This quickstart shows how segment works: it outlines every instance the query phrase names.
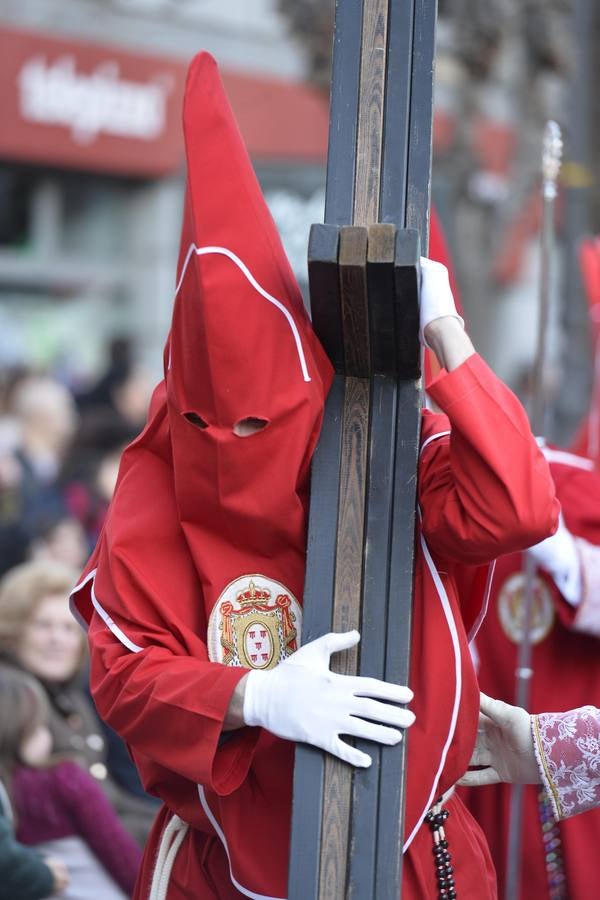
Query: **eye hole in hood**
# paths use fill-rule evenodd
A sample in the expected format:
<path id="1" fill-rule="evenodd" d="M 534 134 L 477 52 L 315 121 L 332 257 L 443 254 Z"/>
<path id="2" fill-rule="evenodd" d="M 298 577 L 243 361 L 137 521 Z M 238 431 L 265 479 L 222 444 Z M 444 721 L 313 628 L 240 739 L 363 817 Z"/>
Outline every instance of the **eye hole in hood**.
<path id="1" fill-rule="evenodd" d="M 246 418 L 239 420 L 233 427 L 234 434 L 239 437 L 248 437 L 264 429 L 269 424 L 268 420 L 256 417 L 246 417 Z"/>
<path id="2" fill-rule="evenodd" d="M 187 412 L 183 414 L 185 419 L 192 424 L 198 428 L 204 430 L 208 428 L 208 423 L 203 419 L 195 412 Z"/>

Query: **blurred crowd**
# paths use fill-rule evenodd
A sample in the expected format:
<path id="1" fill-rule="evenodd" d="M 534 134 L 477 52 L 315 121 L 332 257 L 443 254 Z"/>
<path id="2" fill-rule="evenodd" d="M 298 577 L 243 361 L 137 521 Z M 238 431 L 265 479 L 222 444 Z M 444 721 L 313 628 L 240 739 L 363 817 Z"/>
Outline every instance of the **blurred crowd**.
<path id="1" fill-rule="evenodd" d="M 125 745 L 98 717 L 88 690 L 86 638 L 69 609 L 69 595 L 99 534 L 115 486 L 121 451 L 142 429 L 150 392 L 148 377 L 135 365 L 129 339 L 118 337 L 110 343 L 106 368 L 95 383 L 73 387 L 52 372 L 17 369 L 0 374 L 0 898 L 30 900 L 58 895 L 75 900 L 116 900 L 131 894 L 143 848 L 158 802 L 145 794 Z"/>

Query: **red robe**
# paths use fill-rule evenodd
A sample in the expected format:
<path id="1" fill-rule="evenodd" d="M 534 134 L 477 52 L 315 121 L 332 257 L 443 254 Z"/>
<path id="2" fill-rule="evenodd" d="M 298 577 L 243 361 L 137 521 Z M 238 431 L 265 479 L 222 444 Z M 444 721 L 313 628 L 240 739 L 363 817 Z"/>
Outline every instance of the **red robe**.
<path id="1" fill-rule="evenodd" d="M 187 898 L 285 898 L 287 885 L 293 746 L 256 727 L 223 734 L 222 727 L 233 690 L 250 665 L 262 666 L 258 644 L 254 654 L 236 628 L 242 616 L 234 604 L 252 603 L 250 581 L 280 585 L 276 614 L 286 641 L 270 634 L 282 659 L 300 641 L 310 458 L 319 430 L 331 369 L 312 331 L 227 106 L 213 61 L 203 54 L 191 65 L 184 112 L 188 158 L 188 190 L 173 324 L 167 349 L 165 380 L 155 391 L 146 429 L 123 456 L 117 488 L 100 542 L 73 599 L 78 612 L 89 626 L 92 689 L 100 714 L 127 740 L 146 787 L 165 801 L 147 848 L 135 897 L 147 898 L 161 832 L 174 812 L 191 825 L 176 856 L 167 897 L 171 900 Z M 558 507 L 546 464 L 532 438 L 522 406 L 476 355 L 452 373 L 441 375 L 429 392 L 448 417 L 424 413 L 419 495 L 423 524 L 417 559 L 411 683 L 417 720 L 410 734 L 406 817 L 405 898 L 437 896 L 430 832 L 418 826 L 432 802 L 464 773 L 473 747 L 478 711 L 478 689 L 466 637 L 480 614 L 488 563 L 497 555 L 540 541 L 555 528 Z M 480 832 L 457 799 L 450 799 L 448 829 L 460 898 L 495 897 L 493 870 Z M 248 416 L 260 419 L 266 427 L 247 440 L 232 435 L 232 424 Z M 244 578 L 248 590 L 232 596 L 230 584 Z M 191 243 L 207 252 L 189 253 Z"/>
<path id="2" fill-rule="evenodd" d="M 580 267 L 588 305 L 589 319 L 589 329 L 592 345 L 592 390 L 589 409 L 572 443 L 571 450 L 575 453 L 592 459 L 598 468 L 600 461 L 600 236 L 582 238 L 579 253 Z"/>
<path id="3" fill-rule="evenodd" d="M 549 575 L 540 571 L 534 619 L 533 675 L 530 708 L 532 713 L 567 710 L 595 701 L 600 692 L 600 475 L 593 471 L 591 461 L 560 451 L 549 450 L 548 455 L 566 525 L 575 537 L 583 573 L 583 598 L 576 609 L 562 597 Z M 488 615 L 476 641 L 480 664 L 480 684 L 484 693 L 514 703 L 518 628 L 520 574 L 522 569 L 522 555 L 511 555 L 497 561 Z M 600 822 L 600 809 L 562 822 L 559 826 L 568 897 L 572 900 L 585 900 L 594 895 L 595 863 Z M 469 807 L 484 828 L 499 876 L 499 891 L 502 896 L 505 881 L 510 790 L 507 784 L 465 791 Z M 538 786 L 525 786 L 524 796 L 521 883 L 521 899 L 549 897 L 543 836 L 538 809 Z"/>

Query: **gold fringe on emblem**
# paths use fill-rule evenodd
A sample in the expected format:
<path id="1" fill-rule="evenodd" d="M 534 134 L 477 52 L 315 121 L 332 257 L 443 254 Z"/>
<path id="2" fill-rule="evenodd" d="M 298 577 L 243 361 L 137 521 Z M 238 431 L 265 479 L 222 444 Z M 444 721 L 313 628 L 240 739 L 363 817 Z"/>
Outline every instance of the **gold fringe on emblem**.
<path id="1" fill-rule="evenodd" d="M 233 638 L 233 626 L 231 614 L 233 610 L 233 606 L 230 602 L 226 602 L 221 605 L 220 611 L 222 615 L 222 621 L 220 627 L 222 632 L 221 639 L 221 645 L 223 648 L 223 663 L 228 666 L 234 661 L 235 655 L 235 646 Z"/>
<path id="2" fill-rule="evenodd" d="M 288 655 L 297 650 L 297 631 L 294 625 L 295 616 L 291 612 L 291 601 L 288 595 L 281 594 L 276 597 L 276 605 L 281 610 L 282 626 L 283 646 L 284 652 Z"/>

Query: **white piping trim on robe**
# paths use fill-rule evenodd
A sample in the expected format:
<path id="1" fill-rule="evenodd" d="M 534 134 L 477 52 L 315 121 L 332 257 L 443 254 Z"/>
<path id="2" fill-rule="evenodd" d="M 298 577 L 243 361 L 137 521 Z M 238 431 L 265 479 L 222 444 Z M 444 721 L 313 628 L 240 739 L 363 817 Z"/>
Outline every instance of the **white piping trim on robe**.
<path id="1" fill-rule="evenodd" d="M 114 621 L 96 598 L 93 584 L 97 570 L 95 569 L 71 591 L 71 598 L 92 579 L 91 596 L 94 607 L 114 636 L 131 652 L 141 652 L 143 648 L 134 643 L 114 622 Z M 255 893 L 244 887 L 236 880 L 233 874 L 228 846 L 223 832 L 209 807 L 205 796 L 204 789 L 201 785 L 197 785 L 200 801 L 206 815 L 222 843 L 227 856 L 232 884 L 241 893 L 252 900 L 285 900 L 283 899 Z M 175 850 L 171 847 L 173 851 L 169 860 L 169 868 L 166 876 L 167 882 L 170 870 L 174 862 L 174 858 L 185 835 L 179 832 L 181 836 L 177 842 Z M 160 881 L 161 889 L 166 891 L 165 877 L 161 877 Z M 156 896 L 167 897 L 166 893 Z"/>
<path id="2" fill-rule="evenodd" d="M 186 256 L 176 288 L 174 297 L 176 298 L 181 286 L 191 257 L 194 252 L 199 256 L 214 254 L 225 256 L 235 264 L 257 292 L 282 312 L 288 322 L 294 338 L 303 376 L 304 382 L 311 382 L 299 332 L 295 322 L 291 314 L 284 304 L 266 291 L 254 277 L 245 263 L 232 251 L 225 247 L 213 246 L 197 247 L 195 243 L 191 243 Z M 170 358 L 168 367 L 170 368 Z"/>
<path id="3" fill-rule="evenodd" d="M 436 568 L 422 533 L 419 534 L 420 541 L 424 556 L 439 597 L 451 637 L 455 664 L 455 694 L 449 730 L 429 797 L 426 805 L 412 832 L 404 844 L 403 852 L 407 851 L 415 837 L 436 797 L 437 788 L 456 729 L 462 689 L 462 662 L 458 632 L 447 594 L 442 581 Z"/>
<path id="4" fill-rule="evenodd" d="M 413 830 L 403 846 L 403 854 L 407 851 L 420 828 L 428 811 L 435 800 L 438 783 L 456 730 L 462 685 L 461 653 L 457 627 L 452 612 L 447 594 L 421 531 L 419 537 L 424 556 L 438 594 L 450 633 L 452 642 L 455 664 L 455 694 L 449 730 L 447 738 L 442 751 L 440 762 L 427 803 Z M 451 431 L 443 431 L 430 436 L 423 444 L 420 450 L 419 456 L 432 441 L 449 435 Z"/>
<path id="5" fill-rule="evenodd" d="M 75 603 L 75 594 L 82 590 L 89 581 L 95 577 L 97 569 L 94 569 L 80 582 L 72 589 L 69 595 L 69 603 L 70 611 L 84 631 L 88 632 L 88 624 L 84 618 L 80 613 Z"/>
<path id="6" fill-rule="evenodd" d="M 432 435 L 424 441 L 421 447 L 419 453 L 419 457 L 428 445 L 435 440 L 442 438 L 451 434 L 451 430 L 446 430 Z"/>
<path id="7" fill-rule="evenodd" d="M 480 629 L 487 614 L 496 564 L 497 560 L 493 560 L 489 565 L 484 592 L 483 602 L 479 614 L 470 631 L 468 637 L 469 644 L 473 641 Z"/>
<path id="8" fill-rule="evenodd" d="M 256 893 L 240 885 L 234 877 L 231 865 L 231 860 L 227 843 L 225 836 L 210 808 L 205 794 L 204 789 L 201 785 L 197 785 L 200 802 L 205 813 L 220 839 L 228 858 L 230 877 L 234 887 L 244 895 L 252 900 L 284 900 L 284 899 Z"/>
<path id="9" fill-rule="evenodd" d="M 92 584 L 90 589 L 90 593 L 93 606 L 96 611 L 116 638 L 128 649 L 133 652 L 140 652 L 143 648 L 131 641 L 103 607 L 98 600 L 96 596 L 94 587 L 97 570 L 96 568 L 87 575 L 85 579 L 74 588 L 71 593 L 71 601 L 73 601 L 74 595 L 79 591 L 92 579 Z"/>
<path id="10" fill-rule="evenodd" d="M 484 592 L 482 605 L 478 615 L 469 633 L 468 638 L 470 643 L 476 636 L 481 627 L 487 613 L 491 594 L 492 584 L 497 560 L 493 560 L 489 565 Z M 431 442 L 442 437 L 451 435 L 451 431 L 447 430 L 442 432 L 436 433 L 429 437 L 423 444 L 420 450 L 419 456 Z"/>
<path id="11" fill-rule="evenodd" d="M 565 451 L 542 447 L 542 453 L 548 462 L 567 465 L 589 471 L 592 471 L 596 468 L 593 460 Z"/>
<path id="12" fill-rule="evenodd" d="M 449 731 L 426 807 L 403 847 L 403 852 L 407 851 L 423 822 L 425 817 L 435 798 L 437 787 L 456 729 L 462 684 L 461 657 L 457 628 L 452 613 L 448 597 L 422 534 L 420 534 L 421 546 L 442 606 L 451 636 L 455 660 L 455 697 Z M 231 880 L 235 888 L 251 900 L 283 900 L 285 899 L 255 893 L 239 884 L 233 874 L 229 851 L 225 836 L 210 808 L 202 785 L 197 785 L 200 802 L 206 815 L 221 841 L 227 855 Z M 93 606 L 111 631 L 125 647 L 133 652 L 140 652 L 142 649 L 127 637 L 97 600 L 92 583 L 91 594 Z M 93 570 L 84 580 L 73 589 L 72 595 L 81 589 L 89 580 L 94 578 L 97 570 Z M 449 431 L 434 434 L 424 442 L 420 452 L 432 441 L 448 435 Z"/>

